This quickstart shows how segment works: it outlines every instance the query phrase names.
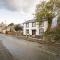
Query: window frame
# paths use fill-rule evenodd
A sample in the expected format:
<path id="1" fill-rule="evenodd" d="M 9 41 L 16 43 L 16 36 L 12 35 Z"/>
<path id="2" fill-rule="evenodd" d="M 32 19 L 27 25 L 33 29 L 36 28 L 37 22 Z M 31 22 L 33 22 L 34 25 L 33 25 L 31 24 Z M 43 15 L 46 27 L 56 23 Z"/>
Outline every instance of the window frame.
<path id="1" fill-rule="evenodd" d="M 39 27 L 44 27 L 44 23 L 40 24 L 39 23 Z"/>
<path id="2" fill-rule="evenodd" d="M 44 31 L 44 28 L 40 28 L 39 31 L 39 35 L 43 35 Z"/>
<path id="3" fill-rule="evenodd" d="M 29 34 L 29 29 L 26 29 L 26 34 Z"/>
<path id="4" fill-rule="evenodd" d="M 32 22 L 32 27 L 36 27 L 36 23 L 34 22 Z"/>
<path id="5" fill-rule="evenodd" d="M 26 23 L 26 27 L 28 28 L 29 27 L 29 23 Z"/>

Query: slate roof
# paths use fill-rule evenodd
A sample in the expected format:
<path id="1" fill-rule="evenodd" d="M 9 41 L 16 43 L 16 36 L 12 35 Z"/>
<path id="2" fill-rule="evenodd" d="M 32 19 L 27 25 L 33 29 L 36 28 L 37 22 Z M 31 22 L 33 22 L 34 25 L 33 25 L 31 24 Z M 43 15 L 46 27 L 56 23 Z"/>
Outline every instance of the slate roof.
<path id="1" fill-rule="evenodd" d="M 36 21 L 37 20 L 29 20 L 27 21 L 26 21 L 22 24 L 31 23 L 32 23 Z"/>

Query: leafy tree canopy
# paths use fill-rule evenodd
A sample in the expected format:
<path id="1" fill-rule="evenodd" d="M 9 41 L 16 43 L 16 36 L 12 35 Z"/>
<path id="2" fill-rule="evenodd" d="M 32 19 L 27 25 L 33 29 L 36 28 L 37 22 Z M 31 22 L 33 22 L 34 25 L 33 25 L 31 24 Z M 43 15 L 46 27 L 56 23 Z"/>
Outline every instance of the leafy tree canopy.
<path id="1" fill-rule="evenodd" d="M 15 26 L 15 30 L 17 31 L 21 31 L 23 27 L 19 24 L 18 24 L 16 25 Z"/>
<path id="2" fill-rule="evenodd" d="M 49 21 L 48 22 L 48 27 L 51 27 L 49 28 L 47 29 L 49 30 L 51 28 L 52 21 L 55 16 L 56 16 L 56 12 L 59 13 L 60 11 L 60 0 L 49 0 L 48 2 L 44 1 L 36 6 L 36 11 L 35 15 L 36 21 L 41 22 L 45 20 Z"/>
<path id="3" fill-rule="evenodd" d="M 36 10 L 36 14 L 35 15 L 36 17 L 36 21 L 40 21 L 39 22 L 44 20 L 45 19 L 50 21 L 50 19 L 51 21 L 54 16 L 53 11 L 53 7 L 52 2 L 50 5 L 50 2 L 44 2 L 46 1 L 42 2 L 42 3 L 37 5 Z"/>
<path id="4" fill-rule="evenodd" d="M 14 23 L 11 23 L 7 26 L 14 26 Z"/>

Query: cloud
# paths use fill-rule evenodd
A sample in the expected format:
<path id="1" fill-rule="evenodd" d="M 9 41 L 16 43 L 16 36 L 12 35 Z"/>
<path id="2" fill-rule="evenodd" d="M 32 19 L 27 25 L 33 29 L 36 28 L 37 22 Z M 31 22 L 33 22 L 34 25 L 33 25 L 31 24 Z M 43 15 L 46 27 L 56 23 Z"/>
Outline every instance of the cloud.
<path id="1" fill-rule="evenodd" d="M 22 11 L 26 12 L 30 10 L 32 6 L 33 8 L 34 4 L 39 0 L 0 0 L 0 8 L 3 8 L 14 11 Z"/>
<path id="2" fill-rule="evenodd" d="M 13 10 L 11 11 L 16 10 L 16 7 L 13 5 L 11 4 L 13 4 L 12 1 L 8 0 L 0 0 L 0 9 L 3 9 L 1 8 L 11 10 Z"/>
<path id="3" fill-rule="evenodd" d="M 36 4 L 40 1 L 40 2 L 44 0 L 0 0 L 0 19 L 1 21 L 5 21 L 6 19 L 7 23 L 8 24 L 12 22 L 16 23 L 20 23 L 21 21 L 21 23 L 25 21 L 26 20 L 32 19 L 34 16 L 32 15 L 34 12 Z"/>
<path id="4" fill-rule="evenodd" d="M 4 0 L 0 0 L 0 8 L 4 8 L 5 6 L 6 5 Z"/>

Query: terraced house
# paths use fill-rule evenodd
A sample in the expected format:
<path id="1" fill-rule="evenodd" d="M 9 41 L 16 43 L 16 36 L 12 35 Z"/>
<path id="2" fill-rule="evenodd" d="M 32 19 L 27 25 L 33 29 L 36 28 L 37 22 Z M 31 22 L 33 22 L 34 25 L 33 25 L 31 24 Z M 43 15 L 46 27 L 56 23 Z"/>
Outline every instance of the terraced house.
<path id="1" fill-rule="evenodd" d="M 35 18 L 34 20 L 29 20 L 24 22 L 23 25 L 23 35 L 29 35 L 27 34 L 32 35 L 37 35 L 37 36 L 41 35 L 47 30 L 48 26 L 48 21 L 46 21 L 46 20 L 39 25 L 39 22 L 36 22 Z"/>

